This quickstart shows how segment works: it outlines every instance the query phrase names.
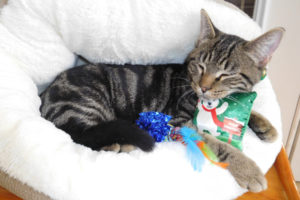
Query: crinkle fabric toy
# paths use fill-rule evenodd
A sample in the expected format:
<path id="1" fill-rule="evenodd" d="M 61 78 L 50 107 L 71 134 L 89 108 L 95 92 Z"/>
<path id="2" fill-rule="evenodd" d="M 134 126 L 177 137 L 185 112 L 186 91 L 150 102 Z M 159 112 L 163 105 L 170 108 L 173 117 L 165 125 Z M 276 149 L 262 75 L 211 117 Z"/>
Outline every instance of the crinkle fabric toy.
<path id="1" fill-rule="evenodd" d="M 220 140 L 226 142 L 239 149 L 242 150 L 242 140 L 247 127 L 248 122 L 250 117 L 253 103 L 257 95 L 256 92 L 251 92 L 249 93 L 235 93 L 221 99 L 211 100 L 199 99 L 196 111 L 194 117 L 193 122 L 198 128 L 202 132 L 210 134 L 216 137 Z"/>

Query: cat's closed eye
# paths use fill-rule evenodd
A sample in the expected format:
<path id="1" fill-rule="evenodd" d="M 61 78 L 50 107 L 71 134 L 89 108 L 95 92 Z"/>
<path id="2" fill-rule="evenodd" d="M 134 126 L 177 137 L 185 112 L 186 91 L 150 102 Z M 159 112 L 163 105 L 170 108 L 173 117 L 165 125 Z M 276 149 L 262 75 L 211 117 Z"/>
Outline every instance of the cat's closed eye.
<path id="1" fill-rule="evenodd" d="M 198 63 L 197 66 L 204 72 L 205 72 L 205 68 L 202 64 Z"/>
<path id="2" fill-rule="evenodd" d="M 191 67 L 189 69 L 190 73 L 196 75 L 203 75 L 204 72 L 205 74 L 205 67 L 201 64 L 197 62 L 193 62 L 192 64 L 191 62 Z"/>
<path id="3" fill-rule="evenodd" d="M 224 80 L 224 79 L 230 75 L 227 74 L 222 74 L 218 76 L 218 78 L 217 76 L 215 80 L 218 81 Z"/>

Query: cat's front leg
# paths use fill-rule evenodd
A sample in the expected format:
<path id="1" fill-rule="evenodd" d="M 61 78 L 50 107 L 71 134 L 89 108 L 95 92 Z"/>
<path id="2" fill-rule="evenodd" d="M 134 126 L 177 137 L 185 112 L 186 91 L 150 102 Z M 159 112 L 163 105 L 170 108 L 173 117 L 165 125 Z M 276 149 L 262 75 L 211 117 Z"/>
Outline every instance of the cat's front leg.
<path id="1" fill-rule="evenodd" d="M 250 119 L 248 124 L 249 126 L 256 134 L 261 140 L 268 142 L 273 142 L 277 139 L 278 135 L 277 131 L 276 130 L 268 120 L 260 114 L 254 111 L 252 111 L 251 114 Z"/>
<path id="2" fill-rule="evenodd" d="M 208 134 L 198 133 L 204 138 L 204 142 L 212 149 L 212 151 L 216 154 L 220 160 L 220 162 L 229 163 L 228 169 L 235 179 L 240 186 L 249 190 L 253 192 L 259 192 L 267 188 L 267 183 L 265 178 L 263 174 L 257 165 L 251 159 L 247 157 L 241 152 L 230 145 L 226 143 L 220 141 L 213 136 Z M 197 130 L 197 127 L 193 124 L 191 120 L 183 125 Z"/>
<path id="3" fill-rule="evenodd" d="M 220 162 L 228 163 L 228 169 L 235 179 L 240 186 L 247 189 L 252 192 L 259 192 L 267 188 L 267 182 L 263 174 L 260 169 L 256 164 L 256 163 L 246 156 L 241 152 L 230 145 L 226 143 L 220 141 L 214 137 L 208 134 L 202 134 L 205 141 L 220 160 Z"/>

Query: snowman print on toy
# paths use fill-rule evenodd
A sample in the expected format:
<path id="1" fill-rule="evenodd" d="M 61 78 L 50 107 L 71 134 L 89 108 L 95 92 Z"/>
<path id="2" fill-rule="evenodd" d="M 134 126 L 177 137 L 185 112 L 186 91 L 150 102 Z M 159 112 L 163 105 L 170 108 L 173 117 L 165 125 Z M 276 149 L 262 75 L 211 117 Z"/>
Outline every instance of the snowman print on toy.
<path id="1" fill-rule="evenodd" d="M 210 134 L 216 137 L 220 140 L 231 144 L 237 148 L 241 150 L 242 149 L 241 142 L 246 128 L 245 124 L 247 124 L 249 119 L 250 114 L 253 101 L 256 97 L 256 93 L 252 93 L 248 94 L 234 94 L 227 98 L 221 99 L 212 99 L 214 100 L 202 99 L 198 100 L 198 103 L 193 122 L 198 128 L 202 132 Z"/>
<path id="2" fill-rule="evenodd" d="M 220 132 L 218 132 L 218 127 L 222 127 L 224 123 L 218 120 L 217 115 L 219 115 L 225 112 L 228 107 L 228 103 L 224 102 L 221 106 L 217 108 L 220 102 L 219 99 L 209 100 L 203 99 L 198 101 L 198 107 L 197 105 L 198 110 L 197 115 L 197 121 L 202 123 L 201 124 L 205 126 L 197 126 L 199 127 L 201 131 L 212 134 L 215 137 L 220 135 Z"/>

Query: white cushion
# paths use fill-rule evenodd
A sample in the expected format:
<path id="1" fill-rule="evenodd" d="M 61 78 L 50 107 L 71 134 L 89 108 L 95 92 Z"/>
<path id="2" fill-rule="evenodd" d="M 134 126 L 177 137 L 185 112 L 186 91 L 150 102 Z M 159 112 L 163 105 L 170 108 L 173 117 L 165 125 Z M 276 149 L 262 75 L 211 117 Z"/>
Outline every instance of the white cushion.
<path id="1" fill-rule="evenodd" d="M 200 27 L 200 9 L 205 8 L 216 26 L 224 32 L 235 34 L 249 40 L 261 34 L 261 30 L 255 22 L 235 8 L 220 1 L 190 0 L 84 0 L 63 1 L 59 0 L 9 0 L 8 5 L 1 10 L 0 21 L 0 168 L 10 175 L 55 199 L 71 200 L 101 199 L 232 199 L 247 191 L 238 185 L 228 171 L 206 162 L 201 172 L 194 171 L 185 155 L 185 147 L 177 143 L 158 143 L 153 153 L 144 153 L 139 150 L 128 153 L 97 152 L 83 146 L 73 143 L 69 135 L 58 129 L 50 122 L 40 117 L 39 107 L 41 102 L 37 94 L 50 83 L 59 72 L 74 66 L 77 53 L 94 62 L 119 63 L 182 63 L 196 41 Z M 253 108 L 268 118 L 278 130 L 280 136 L 275 143 L 267 144 L 259 140 L 249 128 L 243 140 L 244 153 L 255 161 L 265 173 L 273 163 L 281 147 L 281 130 L 280 110 L 273 90 L 268 77 L 254 88 L 259 93 Z"/>

